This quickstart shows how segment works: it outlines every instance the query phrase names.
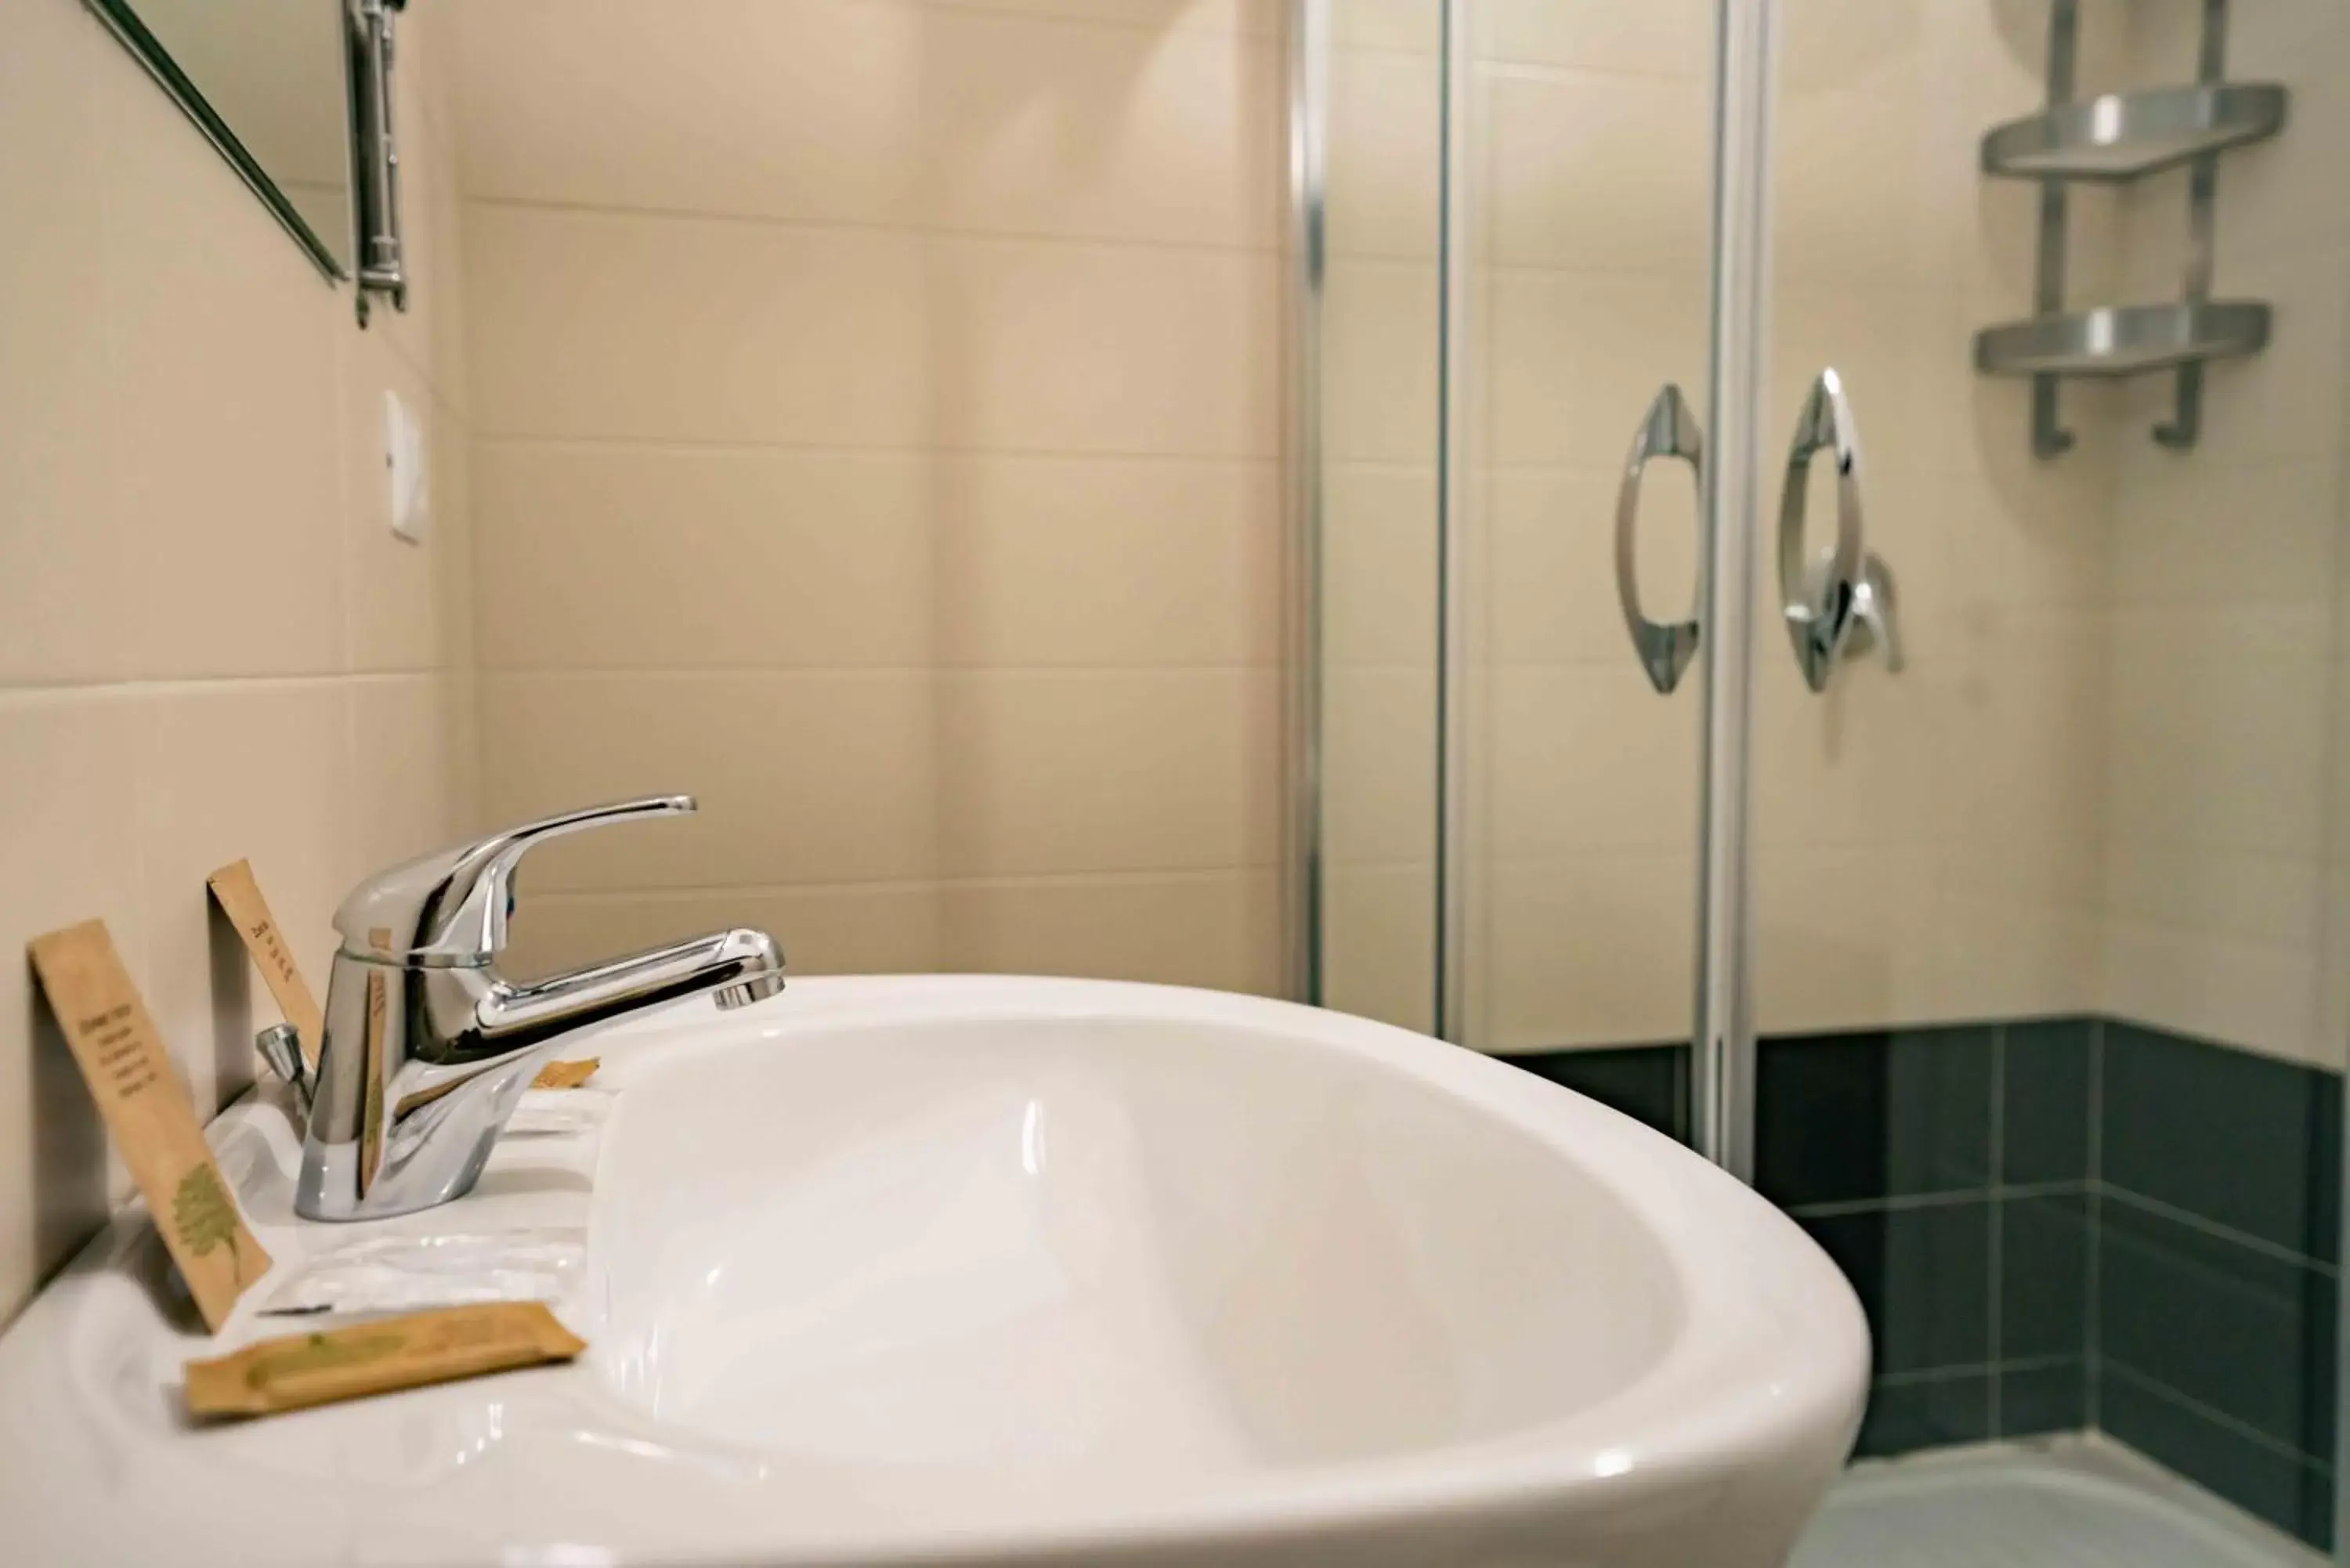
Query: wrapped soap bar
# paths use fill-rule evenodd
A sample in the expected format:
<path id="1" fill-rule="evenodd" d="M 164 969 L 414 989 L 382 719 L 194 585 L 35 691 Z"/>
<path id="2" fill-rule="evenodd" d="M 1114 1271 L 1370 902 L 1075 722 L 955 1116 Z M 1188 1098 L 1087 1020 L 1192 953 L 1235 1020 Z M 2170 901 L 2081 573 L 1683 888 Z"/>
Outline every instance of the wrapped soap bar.
<path id="1" fill-rule="evenodd" d="M 383 1319 L 337 1330 L 268 1339 L 222 1357 L 187 1363 L 185 1397 L 190 1414 L 202 1417 L 265 1415 L 572 1358 L 587 1347 L 541 1303 L 463 1306 Z"/>

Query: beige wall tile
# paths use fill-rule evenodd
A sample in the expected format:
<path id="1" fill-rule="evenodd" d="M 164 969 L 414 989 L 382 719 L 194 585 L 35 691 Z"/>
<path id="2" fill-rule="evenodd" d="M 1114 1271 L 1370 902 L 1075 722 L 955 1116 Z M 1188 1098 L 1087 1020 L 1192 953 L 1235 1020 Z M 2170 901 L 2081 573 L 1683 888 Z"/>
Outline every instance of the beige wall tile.
<path id="1" fill-rule="evenodd" d="M 1489 483 L 1491 658 L 1498 663 L 1621 663 L 1634 658 L 1617 593 L 1613 554 L 1621 471 L 1517 468 L 1494 472 Z M 1659 622 L 1679 621 L 1695 614 L 1699 578 L 1696 475 L 1685 462 L 1661 459 L 1649 466 L 1641 486 L 1636 536 L 1637 576 L 1644 615 Z"/>
<path id="2" fill-rule="evenodd" d="M 1929 846 L 1804 845 L 1757 848 L 1752 874 L 1753 977 L 1756 1027 L 1764 1033 L 1799 1033 L 1916 1021 L 1937 1016 L 1980 1017 L 1983 974 L 1969 971 L 1956 988 L 1939 973 L 1939 946 L 1950 937 L 1943 921 L 1935 851 Z"/>
<path id="3" fill-rule="evenodd" d="M 310 985 L 323 995 L 332 948 L 331 915 L 361 870 L 348 826 L 357 784 L 349 744 L 351 693 L 340 680 L 301 680 L 199 686 L 140 701 L 138 837 L 148 947 L 145 1001 L 185 1072 L 199 1112 L 209 1115 L 253 1075 L 252 1033 L 280 1016 L 258 976 L 251 973 L 232 933 L 209 919 L 206 877 L 236 859 L 249 859 Z"/>
<path id="4" fill-rule="evenodd" d="M 444 560 L 467 542 L 446 527 L 463 491 L 463 440 L 453 440 L 424 383 L 382 334 L 371 332 L 336 335 L 341 412 L 342 545 L 341 588 L 348 608 L 343 667 L 359 671 L 421 671 L 435 668 L 447 654 L 453 628 L 445 624 Z M 426 465 L 431 515 L 421 542 L 394 535 L 386 426 L 386 397 L 395 395 L 427 431 Z"/>
<path id="5" fill-rule="evenodd" d="M 1636 6 L 1609 0 L 1482 0 L 1472 14 L 1472 41 L 1478 58 L 1666 78 L 1700 78 L 1711 73 L 1713 41 L 1712 10 L 1700 0 L 1652 0 Z"/>
<path id="6" fill-rule="evenodd" d="M 1332 7 L 1333 43 L 1336 49 L 1356 54 L 1389 53 L 1435 55 L 1442 44 L 1442 9 L 1440 0 L 1357 0 L 1352 4 Z"/>
<path id="7" fill-rule="evenodd" d="M 496 597 L 481 618 L 482 660 L 491 670 L 919 667 L 937 657 L 943 593 L 936 571 L 941 465 L 922 454 L 672 447 L 491 440 L 475 449 L 476 494 L 484 521 L 477 555 L 483 586 Z"/>
<path id="8" fill-rule="evenodd" d="M 943 446 L 999 451 L 1271 458 L 1278 452 L 1281 267 L 1271 254 L 1055 245 L 1007 241 L 967 241 L 946 247 L 933 289 L 944 313 L 931 374 L 932 438 Z"/>
<path id="9" fill-rule="evenodd" d="M 1958 263 L 1950 244 L 1970 219 L 1978 184 L 1973 162 L 1937 159 L 1951 150 L 1937 139 L 1929 76 L 1946 67 L 1919 52 L 1920 38 L 1907 34 L 1857 68 L 1808 91 L 1788 91 L 1782 99 L 1774 158 L 1772 217 L 1773 275 L 1786 282 L 1931 283 L 1953 275 Z"/>
<path id="10" fill-rule="evenodd" d="M 1327 867 L 1325 904 L 1324 1005 L 1421 1033 L 1435 1032 L 1434 995 L 1437 961 L 1435 874 L 1432 865 L 1368 866 L 1333 860 Z"/>
<path id="11" fill-rule="evenodd" d="M 104 233 L 103 99 L 93 65 L 110 46 L 89 19 L 66 5 L 12 5 L 0 19 L 0 140 L 27 152 L 0 162 L 0 203 L 12 240 L 0 249 L 0 332 L 11 369 L 0 381 L 0 680 L 37 682 L 118 678 L 131 666 L 139 609 L 126 573 L 118 573 L 127 545 L 109 495 L 106 452 L 109 385 L 103 280 L 91 264 Z M 111 579 L 116 592 L 90 591 Z M 14 1294 L 0 1282 L 0 1303 Z"/>
<path id="12" fill-rule="evenodd" d="M 1440 524 L 1437 472 L 1431 468 L 1333 463 L 1323 477 L 1321 543 L 1325 656 L 1335 664 L 1413 665 L 1432 670 L 1438 659 L 1439 547 Z"/>
<path id="13" fill-rule="evenodd" d="M 468 830 L 464 782 L 471 763 L 462 748 L 467 735 L 451 705 L 458 701 L 452 677 L 403 674 L 355 680 L 349 690 L 353 793 L 350 809 L 351 861 L 359 877 L 453 843 Z"/>
<path id="14" fill-rule="evenodd" d="M 411 279 L 403 310 L 385 306 L 372 312 L 367 337 L 383 342 L 408 362 L 419 380 L 440 395 L 462 402 L 464 392 L 462 225 L 454 143 L 424 110 L 437 85 L 429 68 L 421 71 L 403 47 L 396 76 L 395 125 L 401 132 L 400 192 L 401 245 Z"/>
<path id="15" fill-rule="evenodd" d="M 1480 1048 L 1503 1053 L 1688 1039 L 1695 972 L 1695 863 L 1686 852 L 1654 855 L 1603 854 L 1568 859 L 1515 855 L 1471 868 L 1490 889 L 1490 942 L 1484 1025 L 1473 1034 Z"/>
<path id="16" fill-rule="evenodd" d="M 1659 388 L 1671 380 L 1700 400 L 1707 364 L 1703 276 L 1586 275 L 1562 272 L 1505 269 L 1476 282 L 1485 317 L 1486 376 L 1490 389 L 1490 445 L 1475 461 L 1504 466 L 1534 464 L 1588 471 L 1611 468 L 1621 462 L 1637 424 Z"/>
<path id="17" fill-rule="evenodd" d="M 742 926 L 767 931 L 782 945 L 790 975 L 939 971 L 944 965 L 939 942 L 941 890 L 928 883 L 879 883 L 797 888 L 629 889 L 599 893 L 542 892 L 523 897 L 515 914 L 508 966 L 516 974 L 541 976 L 721 929 Z"/>
<path id="18" fill-rule="evenodd" d="M 1327 270 L 1324 308 L 1323 437 L 1328 460 L 1338 464 L 1382 464 L 1432 469 L 1439 455 L 1434 411 L 1439 406 L 1441 295 L 1439 270 L 1432 262 L 1376 260 L 1349 257 L 1334 260 Z"/>
<path id="19" fill-rule="evenodd" d="M 1273 865 L 1277 830 L 1277 680 L 1270 670 L 1207 670 L 1180 671 L 991 672 L 948 676 L 937 687 L 940 852 L 946 874 L 959 877 L 1004 877 L 1074 873 L 1217 869 Z"/>
<path id="20" fill-rule="evenodd" d="M 1698 825 L 1699 713 L 1695 705 L 1659 701 L 1628 652 L 1614 664 L 1555 667 L 1503 667 L 1490 675 L 1492 737 L 1491 795 L 1492 843 L 1496 852 L 1549 857 L 1605 852 L 1691 853 Z"/>
<path id="21" fill-rule="evenodd" d="M 2327 642 L 2322 618 L 2272 611 L 2136 613 L 2116 616 L 2114 632 L 2110 821 L 2115 844 L 2150 841 L 2175 846 L 2310 857 L 2322 853 Z"/>
<path id="22" fill-rule="evenodd" d="M 1193 32 L 1236 34 L 1253 36 L 1279 36 L 1285 15 L 1282 0 L 915 0 L 931 9 L 1000 13 L 1010 16 L 1055 18 L 1108 26 L 1130 27 L 1160 34 Z"/>
<path id="23" fill-rule="evenodd" d="M 40 1009 L 22 949 L 33 937 L 84 919 L 104 918 L 135 978 L 148 973 L 140 886 L 138 793 L 142 761 L 138 703 L 114 694 L 54 696 L 0 695 L 0 942 L 10 957 L 0 968 L 0 1315 L 7 1315 L 104 1216 L 109 1201 L 106 1141 L 94 1107 L 55 1024 L 36 1028 Z"/>
<path id="24" fill-rule="evenodd" d="M 470 195 L 634 208 L 884 223 L 907 214 L 920 176 L 921 11 L 891 5 L 757 5 L 697 0 L 650 8 L 608 0 L 504 0 L 460 11 L 464 182 Z"/>
<path id="25" fill-rule="evenodd" d="M 796 674 L 484 674 L 479 697 L 484 750 L 484 809 L 491 822 L 515 822 L 596 802 L 682 790 L 699 795 L 702 811 L 695 820 L 577 836 L 535 854 L 526 887 L 561 891 L 749 887 L 928 878 L 937 871 L 943 700 L 934 679 L 920 672 L 836 670 Z"/>
<path id="26" fill-rule="evenodd" d="M 1271 457 L 1277 418 L 1277 267 L 1268 255 L 1166 249 L 1119 249 L 1015 241 L 923 239 L 910 234 L 476 205 L 469 214 L 473 380 L 484 430 L 498 434 L 967 449 Z"/>
<path id="27" fill-rule="evenodd" d="M 938 658 L 947 664 L 1012 667 L 1271 664 L 1281 653 L 1283 559 L 1282 477 L 1275 462 L 990 457 L 944 460 L 936 472 L 932 523 L 941 588 L 930 606 Z"/>
<path id="28" fill-rule="evenodd" d="M 1276 40 L 1260 35 L 1099 26 L 998 9 L 931 9 L 901 5 L 742 5 L 739 0 L 692 0 L 652 12 L 615 0 L 585 4 L 513 4 L 467 12 L 466 182 L 474 194 L 576 205 L 1235 245 L 1269 245 L 1279 223 Z"/>
<path id="29" fill-rule="evenodd" d="M 2106 884 L 2106 908 L 2119 922 L 2314 949 L 2322 928 L 2324 868 L 2316 861 L 2300 857 L 2201 852 L 2158 843 L 2117 841 L 2108 848 Z"/>
<path id="30" fill-rule="evenodd" d="M 1922 780 L 1911 775 L 1918 808 L 1932 808 L 1945 854 L 1945 884 L 1955 896 L 2021 898 L 2094 910 L 2101 891 L 2109 762 L 2101 716 L 2107 701 L 2105 629 L 2095 622 L 2057 616 L 2014 618 L 1982 649 L 1953 667 L 1918 668 L 1918 684 L 1938 693 L 1922 727 L 1931 774 Z M 1906 744 L 1920 744 L 1913 729 Z"/>
<path id="31" fill-rule="evenodd" d="M 1335 860 L 1390 863 L 1432 860 L 1439 826 L 1436 799 L 1439 743 L 1436 670 L 1405 666 L 1359 666 L 1329 668 L 1324 674 L 1322 824 L 1326 853 Z"/>
<path id="32" fill-rule="evenodd" d="M 1928 944 L 1931 965 L 1889 1021 L 1908 1023 L 2054 1016 L 2100 1011 L 2098 948 L 2106 923 L 2098 911 L 2024 897 L 1985 895 L 1945 885 Z"/>
<path id="33" fill-rule="evenodd" d="M 1399 22 L 1399 33 L 1420 46 L 1412 52 L 1350 47 L 1335 51 L 1330 66 L 1326 242 L 1333 256 L 1434 260 L 1441 243 L 1442 78 L 1436 55 L 1438 6 L 1430 0 L 1403 0 L 1392 9 L 1409 15 Z"/>
<path id="34" fill-rule="evenodd" d="M 2107 922 L 2104 956 L 2106 1012 L 2121 1018 L 2284 1057 L 2324 1064 L 2339 1059 L 2339 1044 L 2318 1041 L 2314 957 L 2307 949 L 2209 937 L 2162 927 L 2139 926 L 2118 919 Z"/>
<path id="35" fill-rule="evenodd" d="M 941 889 L 941 939 L 946 969 L 962 971 L 1033 973 L 1146 981 L 1270 995 L 1279 990 L 1276 878 L 1268 871 L 1239 871 L 1185 876 L 952 883 Z"/>
<path id="36" fill-rule="evenodd" d="M 473 202 L 466 210 L 471 375 L 480 428 L 486 434 L 899 446 L 920 443 L 931 424 L 926 398 L 930 327 L 923 246 L 910 236 L 870 231 L 820 231 L 773 225 L 520 208 Z"/>
<path id="37" fill-rule="evenodd" d="M 1281 234 L 1285 75 L 1277 40 L 1262 35 L 1128 32 L 984 14 L 931 13 L 922 29 L 918 75 L 930 189 L 922 206 L 951 228 L 1267 247 Z"/>
<path id="38" fill-rule="evenodd" d="M 484 580 L 498 586 L 499 612 L 485 624 L 484 660 L 494 668 L 626 669 L 1225 664 L 1271 661 L 1278 654 L 1281 557 L 1279 472 L 1272 463 L 614 446 L 529 441 L 484 442 L 480 456 L 482 506 L 498 520 L 480 550 Z"/>
<path id="39" fill-rule="evenodd" d="M 2308 608 L 2326 607 L 2331 591 L 2342 498 L 2336 490 L 2337 460 L 2227 467 L 2207 462 L 2173 465 L 2158 472 L 2134 471 L 2117 497 L 2127 524 L 2114 531 L 2111 552 L 2114 602 L 2124 605 L 2199 607 L 2266 604 Z"/>
<path id="40" fill-rule="evenodd" d="M 99 254 L 111 403 L 105 447 L 116 512 L 139 542 L 116 566 L 139 615 L 130 632 L 136 674 L 164 677 L 329 672 L 341 663 L 341 560 L 332 520 L 339 509 L 334 333 L 348 325 L 348 307 L 179 111 L 145 77 L 101 71 L 108 118 L 104 230 Z M 229 612 L 250 597 L 269 605 L 267 615 Z"/>
<path id="41" fill-rule="evenodd" d="M 1704 81 L 1505 68 L 1482 71 L 1474 83 L 1489 139 L 1478 150 L 1479 198 L 1490 206 L 1491 220 L 1475 248 L 1480 257 L 1502 265 L 1582 271 L 1641 271 L 1702 278 L 1709 245 L 1711 119 L 1709 90 Z"/>

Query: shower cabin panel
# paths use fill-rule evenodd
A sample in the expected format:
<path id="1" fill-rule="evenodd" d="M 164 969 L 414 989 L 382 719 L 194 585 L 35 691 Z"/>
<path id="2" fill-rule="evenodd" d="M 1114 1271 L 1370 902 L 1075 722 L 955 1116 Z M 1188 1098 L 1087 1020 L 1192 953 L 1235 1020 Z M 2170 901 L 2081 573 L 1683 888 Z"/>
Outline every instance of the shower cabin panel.
<path id="1" fill-rule="evenodd" d="M 1713 30 L 1709 0 L 1667 0 L 1602 26 L 1590 7 L 1491 4 L 1470 6 L 1452 78 L 1467 97 L 1455 166 L 1465 255 L 1456 274 L 1466 358 L 1454 394 L 1460 636 L 1456 638 L 1461 992 L 1455 1037 L 1572 1083 L 1639 1082 L 1645 1061 L 1666 1069 L 1693 1032 L 1702 694 L 1694 624 L 1699 587 L 1699 493 L 1706 455 Z"/>
<path id="2" fill-rule="evenodd" d="M 1399 0 L 1375 7 L 1310 2 L 1298 14 L 1322 47 L 1317 86 L 1326 107 L 1319 292 L 1305 304 L 1319 320 L 1318 492 L 1308 524 L 1318 562 L 1320 891 L 1315 961 L 1324 1004 L 1432 1033 L 1437 1028 L 1441 493 L 1441 426 L 1445 88 L 1443 0 Z"/>
<path id="3" fill-rule="evenodd" d="M 2330 0 L 1693 0 L 1629 7 L 1537 0 L 1433 0 L 1336 11 L 1324 327 L 1322 999 L 1494 1052 L 1714 1150 L 1804 1226 L 1850 1274 L 1870 1314 L 1878 1363 L 1861 1458 L 1798 1563 L 1833 1568 L 1884 1536 L 2062 1562 L 2158 1538 L 2183 1562 L 2298 1562 L 2334 1540 L 2343 1048 L 2350 1033 L 2349 577 L 2350 189 L 2339 180 L 2350 15 Z M 2118 185 L 1985 177 L 1984 134 L 2064 100 L 2201 79 L 2274 84 L 2293 107 L 2283 130 L 2210 174 L 2184 166 Z M 2043 387 L 1975 373 L 1980 326 L 2175 291 L 2182 268 L 2215 293 L 2274 301 L 2275 341 L 2199 378 L 2197 440 L 2178 441 L 2175 376 Z M 2210 250 L 2184 218 L 2216 180 Z M 1974 1542 L 1966 1516 L 2026 1531 Z M 1711 1062 L 1752 1066 L 1711 1094 Z"/>

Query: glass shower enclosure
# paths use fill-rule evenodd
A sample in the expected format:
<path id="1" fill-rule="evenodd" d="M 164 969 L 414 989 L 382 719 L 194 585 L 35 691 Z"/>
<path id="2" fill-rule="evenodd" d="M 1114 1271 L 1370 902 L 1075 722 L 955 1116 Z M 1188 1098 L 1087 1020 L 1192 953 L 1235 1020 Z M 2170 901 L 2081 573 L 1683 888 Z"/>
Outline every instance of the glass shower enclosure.
<path id="1" fill-rule="evenodd" d="M 1604 1099 L 1716 1158 L 1794 1216 L 1846 1269 L 1872 1318 L 1877 1376 L 1858 1455 L 1799 1562 L 2309 1562 L 2334 1542 L 2343 1066 L 2350 1012 L 2350 14 L 2317 0 L 1293 0 L 1301 648 L 1298 971 L 1314 1001 L 1438 1033 Z"/>

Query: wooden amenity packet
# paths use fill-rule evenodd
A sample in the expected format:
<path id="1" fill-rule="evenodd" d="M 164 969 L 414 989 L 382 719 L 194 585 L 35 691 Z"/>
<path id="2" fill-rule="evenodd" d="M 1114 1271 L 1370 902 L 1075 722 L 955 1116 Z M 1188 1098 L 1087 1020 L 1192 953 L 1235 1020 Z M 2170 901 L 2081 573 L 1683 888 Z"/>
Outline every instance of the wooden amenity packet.
<path id="1" fill-rule="evenodd" d="M 250 1417 L 574 1358 L 587 1347 L 540 1302 L 464 1306 L 408 1314 L 326 1332 L 263 1340 L 226 1356 L 186 1363 L 185 1400 L 192 1416 Z"/>
<path id="2" fill-rule="evenodd" d="M 191 1100 L 103 921 L 95 920 L 36 938 L 28 950 L 41 983 L 104 1121 L 147 1203 L 152 1220 L 209 1329 L 218 1333 L 242 1293 L 268 1272 L 272 1259 L 248 1228 L 232 1190 L 213 1158 Z"/>
<path id="3" fill-rule="evenodd" d="M 285 1020 L 295 1027 L 305 1065 L 314 1076 L 318 1069 L 324 1023 L 318 1002 L 300 973 L 247 861 L 241 859 L 213 873 L 207 881 L 210 891 L 247 950 L 248 955 L 262 975 Z"/>
<path id="4" fill-rule="evenodd" d="M 566 1089 L 577 1087 L 588 1082 L 600 1065 L 600 1058 L 588 1058 L 584 1060 L 554 1062 L 542 1068 L 530 1085 L 536 1089 Z"/>

